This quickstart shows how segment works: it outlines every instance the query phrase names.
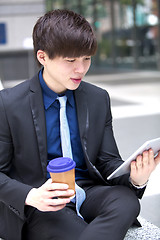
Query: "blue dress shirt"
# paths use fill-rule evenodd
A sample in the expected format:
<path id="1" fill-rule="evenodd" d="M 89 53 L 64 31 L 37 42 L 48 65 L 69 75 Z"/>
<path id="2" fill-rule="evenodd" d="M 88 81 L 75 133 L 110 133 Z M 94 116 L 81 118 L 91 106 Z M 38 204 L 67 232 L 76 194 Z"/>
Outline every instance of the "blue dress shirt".
<path id="1" fill-rule="evenodd" d="M 59 114 L 60 106 L 59 102 L 57 99 L 58 94 L 52 91 L 46 84 L 44 80 L 42 75 L 43 69 L 39 72 L 39 78 L 42 89 L 46 121 L 47 136 L 47 140 L 48 162 L 52 159 L 63 156 L 62 155 L 60 135 L 60 118 Z M 68 121 L 70 132 L 73 159 L 76 163 L 76 180 L 80 179 L 89 178 L 88 171 L 86 168 L 83 152 L 80 139 L 77 117 L 75 102 L 73 92 L 74 91 L 68 90 L 64 93 L 67 97 L 67 105 L 66 110 Z M 50 177 L 48 173 L 47 177 Z"/>

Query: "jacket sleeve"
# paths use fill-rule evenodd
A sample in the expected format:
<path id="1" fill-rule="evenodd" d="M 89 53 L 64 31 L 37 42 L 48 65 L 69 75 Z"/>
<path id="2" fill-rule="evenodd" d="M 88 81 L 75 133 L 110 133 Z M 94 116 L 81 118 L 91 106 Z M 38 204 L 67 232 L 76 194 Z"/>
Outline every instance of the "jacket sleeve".
<path id="1" fill-rule="evenodd" d="M 24 212 L 25 200 L 28 193 L 31 189 L 32 187 L 22 183 L 21 182 L 14 179 L 12 179 L 12 171 L 14 171 L 13 167 L 14 157 L 14 148 L 12 142 L 12 137 L 10 133 L 10 129 L 5 109 L 2 98 L 1 93 L 0 94 L 0 201 L 2 202 L 12 211 L 18 216 L 23 219 L 25 218 Z"/>
<path id="2" fill-rule="evenodd" d="M 114 136 L 112 124 L 112 117 L 110 103 L 110 99 L 108 94 L 106 91 L 106 105 L 107 110 L 105 115 L 104 132 L 101 144 L 97 158 L 96 165 L 97 168 L 103 177 L 109 184 L 114 185 L 124 185 L 132 189 L 136 194 L 139 198 L 141 198 L 144 192 L 145 188 L 141 189 L 137 189 L 133 187 L 129 180 L 129 174 L 126 174 L 108 181 L 107 177 L 124 162 L 121 158 L 117 146 Z"/>

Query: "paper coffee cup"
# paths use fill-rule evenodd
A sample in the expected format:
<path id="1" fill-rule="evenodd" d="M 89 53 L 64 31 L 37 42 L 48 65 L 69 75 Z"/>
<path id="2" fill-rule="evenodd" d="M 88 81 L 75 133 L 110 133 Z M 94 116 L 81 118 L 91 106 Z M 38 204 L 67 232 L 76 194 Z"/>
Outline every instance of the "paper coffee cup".
<path id="1" fill-rule="evenodd" d="M 57 183 L 65 183 L 69 185 L 69 189 L 73 189 L 75 193 L 75 167 L 76 165 L 74 161 L 70 158 L 64 157 L 59 157 L 61 158 L 57 158 L 50 161 L 47 167 L 47 171 L 49 172 L 52 179 L 52 182 Z M 76 195 L 75 194 L 70 197 L 72 198 Z"/>

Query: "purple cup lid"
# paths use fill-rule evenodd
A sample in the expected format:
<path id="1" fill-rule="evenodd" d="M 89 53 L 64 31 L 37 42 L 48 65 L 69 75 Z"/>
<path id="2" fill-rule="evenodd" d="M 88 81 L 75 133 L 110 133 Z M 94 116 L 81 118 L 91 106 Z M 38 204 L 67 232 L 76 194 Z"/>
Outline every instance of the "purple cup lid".
<path id="1" fill-rule="evenodd" d="M 63 157 L 59 157 L 61 158 L 57 158 L 52 160 L 51 159 L 47 167 L 47 171 L 50 172 L 56 173 L 65 172 L 70 170 L 74 168 L 75 168 L 76 164 L 71 158 Z"/>

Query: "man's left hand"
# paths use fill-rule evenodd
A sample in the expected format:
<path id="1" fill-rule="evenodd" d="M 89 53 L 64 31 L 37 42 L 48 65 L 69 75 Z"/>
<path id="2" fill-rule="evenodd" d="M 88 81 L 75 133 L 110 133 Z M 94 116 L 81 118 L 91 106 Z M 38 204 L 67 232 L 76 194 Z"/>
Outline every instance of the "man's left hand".
<path id="1" fill-rule="evenodd" d="M 141 186 L 145 184 L 148 180 L 151 174 L 158 164 L 159 162 L 160 164 L 160 150 L 158 154 L 154 159 L 154 153 L 152 149 L 151 149 L 147 151 L 144 151 L 142 155 L 139 155 L 136 159 L 136 160 L 131 162 L 131 167 L 130 178 L 132 183 L 137 186 Z"/>

